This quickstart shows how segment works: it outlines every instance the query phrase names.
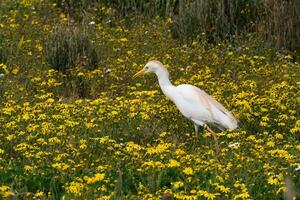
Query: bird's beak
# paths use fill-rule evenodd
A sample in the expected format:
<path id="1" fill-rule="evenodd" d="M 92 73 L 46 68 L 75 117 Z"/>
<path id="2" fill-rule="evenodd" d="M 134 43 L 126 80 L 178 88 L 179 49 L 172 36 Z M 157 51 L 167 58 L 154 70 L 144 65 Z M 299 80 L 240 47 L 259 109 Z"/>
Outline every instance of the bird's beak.
<path id="1" fill-rule="evenodd" d="M 141 70 L 134 75 L 133 78 L 140 76 L 143 76 L 145 74 L 146 70 L 144 69 Z"/>

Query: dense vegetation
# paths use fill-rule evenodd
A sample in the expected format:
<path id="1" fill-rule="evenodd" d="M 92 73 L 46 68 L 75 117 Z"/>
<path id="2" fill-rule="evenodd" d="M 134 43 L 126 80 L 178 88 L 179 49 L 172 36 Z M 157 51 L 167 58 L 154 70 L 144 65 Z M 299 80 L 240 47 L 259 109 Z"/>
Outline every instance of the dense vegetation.
<path id="1" fill-rule="evenodd" d="M 284 12 L 285 6 L 297 7 L 296 1 L 285 1 L 281 4 L 274 0 L 256 2 L 252 5 L 240 3 L 249 1 L 218 1 L 228 4 L 232 18 L 228 27 L 223 27 L 228 21 L 207 23 L 218 15 L 218 9 L 206 16 L 207 22 L 199 22 L 202 12 L 197 17 L 192 9 L 204 2 L 163 0 L 159 1 L 112 1 L 2 0 L 0 6 L 0 198 L 7 199 L 283 199 L 299 198 L 300 178 L 300 113 L 299 109 L 300 99 L 300 64 L 297 58 L 297 44 L 277 35 L 275 30 L 269 32 L 263 24 L 270 19 L 265 11 L 260 15 L 255 14 L 264 9 L 262 2 L 272 4 L 271 10 L 280 8 L 290 21 L 285 37 L 299 42 L 298 27 L 292 24 L 300 18 L 296 12 Z M 214 150 L 214 141 L 205 129 L 197 138 L 193 130 L 193 125 L 181 115 L 174 105 L 162 95 L 154 76 L 147 76 L 142 79 L 133 79 L 132 75 L 151 59 L 161 60 L 170 72 L 173 84 L 191 83 L 206 91 L 231 110 L 239 120 L 240 128 L 232 132 L 219 132 L 220 152 Z M 276 23 L 277 34 L 286 28 Z M 211 8 L 219 8 L 217 1 L 211 1 Z M 243 18 L 240 11 L 249 7 Z M 183 12 L 191 12 L 185 20 Z M 202 25 L 198 31 L 192 27 Z M 269 46 L 275 42 L 276 48 Z"/>

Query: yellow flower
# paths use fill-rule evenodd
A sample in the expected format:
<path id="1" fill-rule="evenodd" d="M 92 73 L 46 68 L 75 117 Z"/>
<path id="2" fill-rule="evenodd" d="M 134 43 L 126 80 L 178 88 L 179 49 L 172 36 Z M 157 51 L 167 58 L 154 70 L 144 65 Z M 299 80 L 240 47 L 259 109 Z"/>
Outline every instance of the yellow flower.
<path id="1" fill-rule="evenodd" d="M 188 167 L 184 169 L 183 172 L 184 174 L 188 175 L 192 175 L 193 173 L 193 169 L 189 167 Z"/>
<path id="2" fill-rule="evenodd" d="M 165 152 L 168 152 L 170 147 L 173 145 L 169 143 L 163 143 L 161 144 L 156 145 L 158 146 L 147 148 L 147 154 L 151 155 L 156 154 L 161 154 Z"/>
<path id="3" fill-rule="evenodd" d="M 61 13 L 60 15 L 60 19 L 65 22 L 68 20 L 64 13 Z"/>
<path id="4" fill-rule="evenodd" d="M 200 196 L 202 196 L 206 198 L 207 199 L 212 200 L 217 198 L 217 196 L 221 195 L 219 193 L 213 194 L 206 191 L 200 190 L 196 193 Z"/>
<path id="5" fill-rule="evenodd" d="M 233 198 L 234 200 L 238 199 L 236 200 L 243 199 L 249 199 L 250 197 L 249 193 L 248 192 L 244 192 L 242 193 L 241 193 L 237 195 L 236 194 Z"/>
<path id="6" fill-rule="evenodd" d="M 14 196 L 14 194 L 11 190 L 9 186 L 4 185 L 0 185 L 0 198 L 2 197 L 6 199 L 6 198 L 10 198 L 10 197 Z"/>
<path id="7" fill-rule="evenodd" d="M 83 191 L 85 190 L 86 186 L 83 184 L 81 179 L 77 179 L 76 181 L 72 181 L 66 188 L 67 192 L 72 194 L 76 196 L 81 196 Z"/>
<path id="8" fill-rule="evenodd" d="M 48 104 L 51 104 L 55 102 L 56 101 L 52 98 L 50 98 L 46 100 L 47 105 Z"/>
<path id="9" fill-rule="evenodd" d="M 274 177 L 269 177 L 267 181 L 269 183 L 267 184 L 274 185 L 279 185 L 280 182 L 279 182 L 278 178 Z"/>
<path id="10" fill-rule="evenodd" d="M 233 54 L 232 50 L 231 52 L 230 50 L 227 54 L 228 56 L 232 56 Z"/>
<path id="11" fill-rule="evenodd" d="M 180 165 L 181 164 L 177 161 L 173 159 L 170 159 L 168 165 L 167 163 L 167 167 L 171 168 L 175 167 L 179 167 Z"/>
<path id="12" fill-rule="evenodd" d="M 185 154 L 185 153 L 186 152 L 181 149 L 177 149 L 175 152 L 176 155 L 181 156 Z"/>
<path id="13" fill-rule="evenodd" d="M 101 173 L 98 173 L 96 174 L 92 177 L 84 177 L 85 181 L 86 179 L 87 184 L 93 184 L 100 181 L 104 180 L 105 174 Z"/>
<path id="14" fill-rule="evenodd" d="M 223 186 L 225 185 L 216 184 L 216 188 L 220 190 L 220 191 L 224 193 L 228 193 L 230 190 L 230 188 Z"/>
<path id="15" fill-rule="evenodd" d="M 276 144 L 272 141 L 268 141 L 270 142 L 267 142 L 267 146 L 270 147 L 274 147 L 275 145 Z"/>
<path id="16" fill-rule="evenodd" d="M 12 70 L 12 74 L 17 75 L 19 71 L 19 68 L 15 68 Z"/>
<path id="17" fill-rule="evenodd" d="M 86 128 L 89 129 L 93 127 L 93 123 L 89 122 L 88 122 L 86 123 L 85 124 Z"/>
<path id="18" fill-rule="evenodd" d="M 9 74 L 9 70 L 8 70 L 6 65 L 2 63 L 0 63 L 0 73 L 2 68 L 2 70 L 3 70 L 5 74 Z"/>
<path id="19" fill-rule="evenodd" d="M 16 136 L 12 134 L 9 135 L 5 138 L 9 141 L 14 141 L 12 140 L 16 139 Z"/>
<path id="20" fill-rule="evenodd" d="M 122 38 L 118 41 L 123 42 L 127 42 L 129 40 L 126 38 Z"/>
<path id="21" fill-rule="evenodd" d="M 164 168 L 164 164 L 159 161 L 146 161 L 146 163 L 145 161 L 143 165 L 151 167 Z"/>
<path id="22" fill-rule="evenodd" d="M 275 136 L 276 139 L 283 139 L 283 135 L 282 134 L 276 133 Z"/>
<path id="23" fill-rule="evenodd" d="M 52 167 L 59 170 L 65 170 L 69 168 L 69 165 L 64 163 L 56 163 L 52 164 Z"/>
<path id="24" fill-rule="evenodd" d="M 36 195 L 33 195 L 37 198 L 42 197 L 44 196 L 44 192 L 40 191 L 34 194 Z"/>
<path id="25" fill-rule="evenodd" d="M 28 172 L 26 173 L 31 172 L 33 171 L 33 167 L 29 165 L 25 165 L 24 168 L 25 172 Z"/>
<path id="26" fill-rule="evenodd" d="M 84 73 L 82 72 L 80 72 L 76 75 L 79 76 L 84 76 Z"/>
<path id="27" fill-rule="evenodd" d="M 174 189 L 177 189 L 184 186 L 184 183 L 182 181 L 178 181 L 173 183 L 172 184 Z"/>

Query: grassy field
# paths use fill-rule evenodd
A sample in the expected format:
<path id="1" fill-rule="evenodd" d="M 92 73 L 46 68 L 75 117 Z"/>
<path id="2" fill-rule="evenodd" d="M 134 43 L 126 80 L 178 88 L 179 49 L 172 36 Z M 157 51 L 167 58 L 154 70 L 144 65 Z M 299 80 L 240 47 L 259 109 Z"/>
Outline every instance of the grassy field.
<path id="1" fill-rule="evenodd" d="M 66 73 L 52 69 L 47 60 L 47 39 L 57 25 L 71 27 L 70 20 L 55 4 L 47 1 L 38 1 L 14 0 L 1 2 L 0 21 L 0 91 L 0 199 L 206 199 L 288 199 L 299 198 L 300 186 L 300 92 L 300 63 L 294 60 L 293 55 L 264 47 L 260 40 L 251 35 L 233 42 L 212 44 L 196 41 L 186 44 L 173 39 L 167 28 L 172 20 L 158 17 L 143 19 L 135 18 L 115 19 L 113 9 L 104 6 L 100 6 L 86 14 L 80 25 L 86 32 L 99 54 L 97 65 L 91 68 L 89 62 L 80 62 Z M 239 128 L 233 132 L 219 132 L 220 152 L 215 152 L 214 141 L 205 129 L 197 138 L 192 123 L 183 117 L 172 103 L 166 99 L 160 90 L 155 75 L 133 80 L 132 75 L 139 70 L 151 59 L 160 60 L 169 70 L 173 84 L 189 83 L 196 85 L 214 97 L 233 113 L 239 120 Z"/>

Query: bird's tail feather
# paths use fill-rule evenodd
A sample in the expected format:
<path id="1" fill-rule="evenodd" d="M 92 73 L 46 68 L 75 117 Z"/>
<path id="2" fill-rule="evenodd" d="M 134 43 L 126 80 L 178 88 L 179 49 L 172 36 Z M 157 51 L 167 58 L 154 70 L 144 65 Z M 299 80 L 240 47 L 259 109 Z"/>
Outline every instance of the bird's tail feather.
<path id="1" fill-rule="evenodd" d="M 237 128 L 238 126 L 238 122 L 234 116 L 228 111 L 224 112 L 215 107 L 213 108 L 214 110 L 215 116 L 214 116 L 217 126 L 220 130 L 224 129 L 228 129 L 233 130 Z"/>

